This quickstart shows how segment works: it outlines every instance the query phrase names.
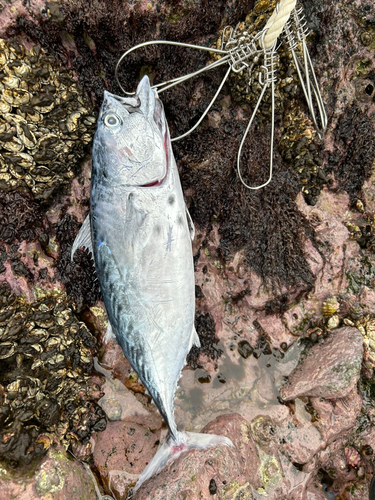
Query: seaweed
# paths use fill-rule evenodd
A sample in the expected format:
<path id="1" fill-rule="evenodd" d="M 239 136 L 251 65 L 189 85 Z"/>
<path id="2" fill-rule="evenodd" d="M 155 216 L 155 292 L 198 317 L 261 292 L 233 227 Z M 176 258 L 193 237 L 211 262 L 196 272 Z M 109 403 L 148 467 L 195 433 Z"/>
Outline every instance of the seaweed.
<path id="1" fill-rule="evenodd" d="M 208 313 L 205 314 L 198 310 L 195 317 L 195 325 L 201 345 L 200 349 L 194 345 L 187 357 L 187 364 L 194 369 L 198 368 L 202 368 L 202 366 L 199 362 L 199 356 L 202 352 L 212 359 L 217 360 L 223 352 L 223 351 L 215 345 L 220 341 L 216 336 L 215 329 L 215 322 L 212 316 Z"/>
<path id="2" fill-rule="evenodd" d="M 71 259 L 71 248 L 80 226 L 73 215 L 64 215 L 56 227 L 56 237 L 60 247 L 60 252 L 56 267 L 58 272 L 58 277 L 65 285 L 68 295 L 75 304 L 77 312 L 81 312 L 85 306 L 91 306 L 95 304 L 100 296 L 100 290 L 92 260 L 88 254 L 81 250 L 77 250 L 73 262 Z"/>
<path id="3" fill-rule="evenodd" d="M 330 157 L 329 166 L 329 170 L 334 171 L 339 187 L 348 193 L 353 204 L 359 196 L 364 182 L 370 177 L 372 170 L 372 166 L 375 159 L 375 145 L 373 138 L 375 132 L 373 124 L 371 120 L 361 109 L 357 104 L 352 104 L 343 114 L 338 121 L 335 131 L 335 151 Z"/>
<path id="4" fill-rule="evenodd" d="M 30 195 L 26 193 L 16 192 L 12 192 L 6 193 L 0 190 L 0 241 L 9 244 L 20 243 L 23 241 L 33 241 L 39 237 L 48 225 L 47 220 L 37 203 L 35 203 Z"/>

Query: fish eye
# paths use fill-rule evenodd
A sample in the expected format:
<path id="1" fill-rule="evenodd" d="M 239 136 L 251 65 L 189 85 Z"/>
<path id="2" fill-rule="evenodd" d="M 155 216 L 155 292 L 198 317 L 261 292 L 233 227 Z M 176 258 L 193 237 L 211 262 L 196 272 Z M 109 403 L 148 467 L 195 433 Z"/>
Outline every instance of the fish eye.
<path id="1" fill-rule="evenodd" d="M 104 123 L 107 127 L 112 128 L 114 128 L 120 125 L 121 124 L 121 120 L 116 114 L 112 113 L 108 114 L 104 117 Z"/>

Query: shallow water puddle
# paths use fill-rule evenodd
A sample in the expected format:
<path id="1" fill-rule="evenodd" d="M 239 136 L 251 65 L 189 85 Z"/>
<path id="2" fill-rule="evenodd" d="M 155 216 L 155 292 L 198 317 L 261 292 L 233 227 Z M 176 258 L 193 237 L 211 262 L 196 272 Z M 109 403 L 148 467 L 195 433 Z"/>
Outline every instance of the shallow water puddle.
<path id="1" fill-rule="evenodd" d="M 218 347 L 224 352 L 217 362 L 218 369 L 212 373 L 202 369 L 192 370 L 186 368 L 180 381 L 180 386 L 176 394 L 175 407 L 176 420 L 180 429 L 199 431 L 202 427 L 215 418 L 226 413 L 239 413 L 249 422 L 259 414 L 265 415 L 277 420 L 285 418 L 290 411 L 277 400 L 280 396 L 278 389 L 284 382 L 284 377 L 288 375 L 296 365 L 304 347 L 294 345 L 282 356 L 278 350 L 270 354 L 260 354 L 258 358 L 252 355 L 245 359 L 240 356 L 237 351 L 231 351 L 219 341 Z"/>

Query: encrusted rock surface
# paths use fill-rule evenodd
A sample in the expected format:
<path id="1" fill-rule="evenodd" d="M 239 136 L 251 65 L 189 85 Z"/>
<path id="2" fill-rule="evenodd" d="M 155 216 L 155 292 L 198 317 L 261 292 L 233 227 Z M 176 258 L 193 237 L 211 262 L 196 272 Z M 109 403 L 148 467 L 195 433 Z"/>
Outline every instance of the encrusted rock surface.
<path id="1" fill-rule="evenodd" d="M 346 397 L 356 385 L 360 375 L 363 353 L 363 341 L 361 333 L 357 329 L 350 327 L 344 327 L 333 331 L 319 343 L 314 345 L 307 354 L 302 356 L 297 367 L 289 376 L 288 382 L 280 390 L 281 396 L 286 401 L 293 400 L 300 396 L 319 397 L 330 399 L 337 399 Z"/>
<path id="2" fill-rule="evenodd" d="M 197 307 L 196 326 L 203 348 L 192 350 L 177 393 L 175 418 L 181 429 L 230 435 L 236 448 L 189 451 L 144 485 L 135 498 L 243 499 L 308 500 L 367 498 L 369 481 L 375 472 L 375 177 L 373 173 L 375 109 L 375 7 L 368 1 L 302 0 L 310 32 L 308 43 L 330 122 L 323 141 L 318 140 L 310 121 L 296 74 L 283 46 L 277 64 L 276 128 L 273 181 L 264 189 L 251 193 L 240 184 L 236 171 L 236 153 L 259 90 L 255 67 L 247 93 L 246 74 L 231 76 L 207 117 L 193 134 L 173 145 L 187 202 L 196 227 L 194 250 Z M 122 500 L 167 431 L 138 378 L 116 344 L 103 344 L 106 316 L 89 254 L 79 250 L 71 263 L 70 247 L 88 211 L 90 188 L 90 140 L 104 89 L 120 94 L 114 78 L 114 67 L 123 50 L 152 38 L 211 45 L 217 42 L 225 25 L 253 30 L 262 25 L 274 6 L 274 0 L 160 1 L 141 2 L 66 0 L 54 2 L 13 0 L 0 5 L 0 84 L 0 282 L 6 282 L 13 304 L 3 303 L 0 316 L 21 303 L 27 311 L 45 296 L 60 297 L 67 315 L 52 314 L 63 332 L 49 335 L 49 326 L 26 324 L 10 338 L 2 338 L 1 356 L 15 350 L 1 366 L 0 406 L 10 408 L 0 429 L 0 447 L 15 459 L 1 466 L 0 493 L 8 500 L 13 496 L 94 499 L 88 463 L 96 474 L 96 491 Z M 130 91 L 144 73 L 150 73 L 155 83 L 193 71 L 214 59 L 209 54 L 175 48 L 149 47 L 130 56 L 120 69 L 120 81 Z M 172 136 L 180 135 L 197 122 L 225 73 L 224 66 L 162 94 Z M 245 178 L 255 185 L 268 174 L 270 104 L 267 95 L 244 147 L 241 163 Z M 75 483 L 58 479 L 67 460 L 59 442 L 87 465 L 68 461 L 77 478 Z M 47 397 L 60 411 L 43 416 L 38 401 Z M 24 329 L 43 331 L 48 338 L 31 344 Z M 30 356 L 49 365 L 49 370 L 31 369 Z M 77 325 L 96 345 L 83 348 Z M 19 465 L 32 457 L 26 479 Z M 76 352 L 91 360 L 76 367 Z M 41 459 L 53 475 L 40 476 Z M 95 426 L 106 412 L 107 430 Z M 63 347 L 53 353 L 50 337 Z M 26 391 L 25 410 L 17 406 Z M 8 467 L 18 467 L 20 475 L 8 472 Z M 85 368 L 97 367 L 90 375 Z"/>
<path id="3" fill-rule="evenodd" d="M 1 481 L 1 489 L 0 498 L 4 499 L 31 500 L 43 499 L 44 500 L 65 500 L 69 498 L 73 500 L 88 499 L 92 499 L 96 498 L 95 484 L 83 465 L 76 461 L 65 452 L 64 448 L 58 447 L 49 450 L 47 455 L 38 465 L 32 476 L 28 469 L 14 470 L 8 469 L 3 466 L 0 467 Z"/>

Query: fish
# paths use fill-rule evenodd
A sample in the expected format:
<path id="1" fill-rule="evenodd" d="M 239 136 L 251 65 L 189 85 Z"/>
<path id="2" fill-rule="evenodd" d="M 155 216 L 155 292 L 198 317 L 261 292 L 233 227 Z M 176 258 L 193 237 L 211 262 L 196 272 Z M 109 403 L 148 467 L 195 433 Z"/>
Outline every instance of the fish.
<path id="1" fill-rule="evenodd" d="M 228 437 L 207 434 L 178 431 L 174 416 L 174 400 L 182 370 L 186 363 L 186 357 L 193 346 L 201 346 L 194 326 L 195 308 L 195 289 L 192 245 L 194 226 L 185 202 L 163 106 L 157 92 L 151 88 L 148 77 L 144 76 L 138 86 L 134 97 L 120 97 L 105 91 L 93 144 L 90 211 L 82 226 L 72 247 L 72 258 L 77 248 L 85 247 L 93 254 L 96 273 L 109 320 L 106 339 L 115 337 L 131 365 L 146 388 L 168 428 L 169 433 L 165 441 L 139 477 L 134 492 L 149 478 L 160 471 L 167 463 L 189 449 L 216 446 L 234 446 Z"/>

